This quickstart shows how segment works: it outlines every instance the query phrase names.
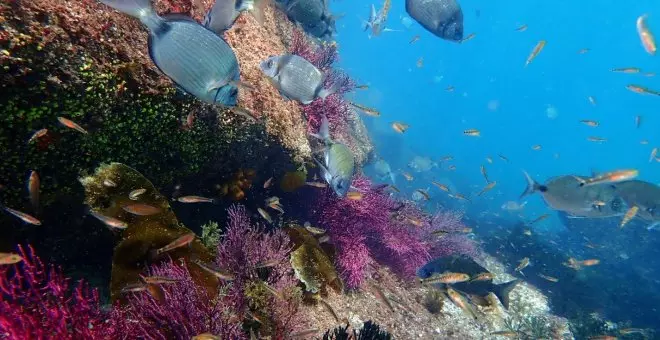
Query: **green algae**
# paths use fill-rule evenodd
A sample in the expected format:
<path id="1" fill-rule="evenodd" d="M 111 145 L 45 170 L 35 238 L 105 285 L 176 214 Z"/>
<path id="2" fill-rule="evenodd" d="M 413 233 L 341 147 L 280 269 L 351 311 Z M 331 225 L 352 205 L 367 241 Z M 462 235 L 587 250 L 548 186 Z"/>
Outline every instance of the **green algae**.
<path id="1" fill-rule="evenodd" d="M 115 248 L 112 263 L 110 288 L 112 301 L 121 298 L 121 289 L 128 284 L 140 282 L 140 277 L 147 265 L 159 260 L 151 255 L 152 251 L 162 247 L 184 234 L 192 232 L 187 228 L 180 224 L 170 207 L 167 198 L 160 194 L 151 182 L 134 169 L 120 163 L 102 164 L 96 171 L 94 175 L 81 178 L 80 182 L 84 185 L 86 195 L 85 202 L 92 209 L 100 214 L 127 222 L 128 228 L 121 232 L 121 240 Z M 174 260 L 182 259 L 186 264 L 193 260 L 198 259 L 204 262 L 212 262 L 213 256 L 197 237 L 189 247 L 178 248 L 167 253 Z M 215 289 L 217 281 L 213 276 L 201 270 L 197 265 L 187 265 L 193 279 L 209 289 Z M 138 216 L 126 212 L 123 207 L 138 202 L 160 209 L 160 213 L 147 216 Z M 147 190 L 137 201 L 129 200 L 129 192 L 139 188 Z M 108 179 L 117 186 L 103 185 Z M 214 296 L 215 292 L 211 291 L 209 296 Z"/>

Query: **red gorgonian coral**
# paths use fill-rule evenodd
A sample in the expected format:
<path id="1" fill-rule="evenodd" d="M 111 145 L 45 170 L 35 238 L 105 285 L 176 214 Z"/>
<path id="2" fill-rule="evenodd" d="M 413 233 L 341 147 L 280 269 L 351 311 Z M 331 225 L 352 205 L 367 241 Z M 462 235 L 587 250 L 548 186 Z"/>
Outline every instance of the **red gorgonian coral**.
<path id="1" fill-rule="evenodd" d="M 235 278 L 229 282 L 219 281 L 218 296 L 210 296 L 206 290 L 195 283 L 185 266 L 179 264 L 176 260 L 150 269 L 150 275 L 161 276 L 177 280 L 176 282 L 161 285 L 164 298 L 158 300 L 147 291 L 132 292 L 127 307 L 116 307 L 113 319 L 117 329 L 128 335 L 114 334 L 120 338 L 133 337 L 138 334 L 155 339 L 189 339 L 196 335 L 207 332 L 219 336 L 223 339 L 243 339 L 249 337 L 243 328 L 245 320 L 258 319 L 262 322 L 268 321 L 268 329 L 264 331 L 274 339 L 279 339 L 306 326 L 300 308 L 300 300 L 292 296 L 297 284 L 288 260 L 289 249 L 289 237 L 280 229 L 268 234 L 262 227 L 252 225 L 244 207 L 238 205 L 228 208 L 229 223 L 217 250 L 216 265 L 231 274 Z M 282 294 L 281 298 L 270 293 L 256 298 L 262 299 L 256 303 L 249 290 L 265 283 Z"/>
<path id="2" fill-rule="evenodd" d="M 13 265 L 0 266 L 0 338 L 17 339 L 99 339 L 107 336 L 109 326 L 105 322 L 105 317 L 99 307 L 98 292 L 93 289 L 89 289 L 82 281 L 72 290 L 68 279 L 63 276 L 60 268 L 44 265 L 40 259 L 36 256 L 32 247 L 23 248 L 19 245 L 18 253 L 24 260 Z"/>
<path id="3" fill-rule="evenodd" d="M 377 263 L 389 266 L 394 272 L 405 278 L 414 277 L 417 269 L 434 257 L 457 253 L 473 253 L 475 248 L 472 242 L 463 235 L 439 238 L 432 233 L 446 227 L 444 214 L 430 218 L 411 202 L 397 202 L 386 193 L 382 187 L 372 187 L 371 181 L 365 176 L 359 174 L 354 177 L 353 186 L 363 195 L 361 200 L 353 200 L 338 198 L 329 190 L 320 196 L 315 205 L 316 216 L 318 223 L 326 228 L 331 240 L 337 249 L 336 264 L 348 288 L 358 288 L 366 278 L 371 263 Z M 458 231 L 453 229 L 447 231 L 451 233 Z M 453 219 L 450 224 L 454 228 Z"/>

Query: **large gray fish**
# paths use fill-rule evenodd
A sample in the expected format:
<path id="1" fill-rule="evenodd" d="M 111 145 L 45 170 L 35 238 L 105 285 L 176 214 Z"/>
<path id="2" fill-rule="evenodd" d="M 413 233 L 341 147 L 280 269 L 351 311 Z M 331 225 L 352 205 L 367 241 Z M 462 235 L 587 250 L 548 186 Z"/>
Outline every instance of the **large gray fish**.
<path id="1" fill-rule="evenodd" d="M 315 26 L 319 22 L 324 20 L 327 12 L 327 3 L 323 0 L 290 0 L 284 6 L 284 10 L 288 17 L 293 21 L 298 22 L 304 25 L 311 27 Z"/>
<path id="2" fill-rule="evenodd" d="M 408 164 L 408 166 L 412 169 L 417 172 L 426 172 L 431 170 L 434 168 L 438 167 L 438 163 L 434 162 L 428 157 L 415 156 Z"/>
<path id="3" fill-rule="evenodd" d="M 148 45 L 151 58 L 158 68 L 181 88 L 204 102 L 226 106 L 235 106 L 237 102 L 238 88 L 240 75 L 238 62 L 234 53 L 231 48 L 220 36 L 191 19 L 180 15 L 172 16 L 158 16 L 151 6 L 149 0 L 102 0 L 103 3 L 140 20 L 150 31 Z"/>
<path id="4" fill-rule="evenodd" d="M 615 187 L 610 184 L 603 184 L 585 187 L 580 185 L 582 177 L 570 175 L 560 176 L 552 178 L 544 184 L 540 184 L 535 181 L 524 171 L 527 181 L 527 187 L 520 197 L 521 199 L 538 191 L 543 197 L 546 203 L 553 209 L 565 212 L 574 217 L 600 218 L 605 217 L 619 216 L 625 213 L 625 202 L 617 195 Z"/>
<path id="5" fill-rule="evenodd" d="M 434 274 L 439 274 L 447 272 L 468 274 L 471 278 L 479 274 L 488 273 L 490 272 L 469 257 L 456 255 L 438 258 L 426 264 L 417 271 L 418 276 L 423 279 L 429 278 Z M 498 298 L 505 308 L 509 309 L 509 294 L 516 286 L 520 280 L 515 280 L 501 284 L 495 284 L 490 281 L 475 281 L 470 281 L 455 283 L 451 285 L 452 288 L 463 293 L 483 297 L 489 293 L 494 293 Z"/>
<path id="6" fill-rule="evenodd" d="M 217 0 L 207 14 L 204 20 L 204 26 L 219 34 L 230 28 L 241 13 L 245 11 L 250 12 L 258 22 L 263 22 L 263 7 L 267 1 L 265 0 Z"/>
<path id="7" fill-rule="evenodd" d="M 273 56 L 261 62 L 260 67 L 262 71 L 271 81 L 275 87 L 279 90 L 280 94 L 288 99 L 295 100 L 304 104 L 308 104 L 317 98 L 324 99 L 337 91 L 340 84 L 335 84 L 329 89 L 323 89 L 325 75 L 311 63 L 300 56 L 289 54 L 279 56 Z"/>
<path id="8" fill-rule="evenodd" d="M 384 159 L 380 159 L 374 163 L 374 168 L 378 176 L 382 179 L 386 177 L 390 178 L 392 182 L 392 184 L 396 184 L 395 175 L 392 171 L 390 166 Z"/>
<path id="9" fill-rule="evenodd" d="M 406 10 L 408 14 L 428 31 L 441 38 L 452 41 L 461 41 L 463 38 L 463 14 L 460 6 L 456 0 L 406 0 Z"/>
<path id="10" fill-rule="evenodd" d="M 315 159 L 321 170 L 322 176 L 339 197 L 345 197 L 350 188 L 355 171 L 355 162 L 354 157 L 350 149 L 345 145 L 331 140 L 329 133 L 329 124 L 327 117 L 323 117 L 322 123 L 318 135 L 312 135 L 323 140 L 325 144 L 325 148 L 323 151 L 323 163 Z"/>
<path id="11" fill-rule="evenodd" d="M 616 192 L 626 203 L 628 207 L 637 206 L 639 209 L 636 216 L 650 223 L 648 227 L 650 230 L 660 226 L 660 187 L 648 182 L 637 180 L 633 180 L 631 181 L 623 182 L 616 184 Z"/>

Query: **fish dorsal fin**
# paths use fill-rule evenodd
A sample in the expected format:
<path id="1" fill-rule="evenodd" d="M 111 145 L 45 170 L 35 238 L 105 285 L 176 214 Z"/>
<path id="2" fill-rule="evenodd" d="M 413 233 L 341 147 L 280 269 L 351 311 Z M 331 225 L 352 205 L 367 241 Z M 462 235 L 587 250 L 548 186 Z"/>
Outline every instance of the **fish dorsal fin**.
<path id="1" fill-rule="evenodd" d="M 279 75 L 281 70 L 286 65 L 293 59 L 293 55 L 291 54 L 285 54 L 280 57 L 276 65 L 276 75 Z"/>

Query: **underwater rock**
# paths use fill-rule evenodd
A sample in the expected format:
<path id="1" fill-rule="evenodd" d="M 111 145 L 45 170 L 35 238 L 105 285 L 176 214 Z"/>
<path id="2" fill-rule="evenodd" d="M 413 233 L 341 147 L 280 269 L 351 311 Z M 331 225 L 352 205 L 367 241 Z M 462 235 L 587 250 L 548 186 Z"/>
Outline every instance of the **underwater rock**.
<path id="1" fill-rule="evenodd" d="M 303 227 L 293 225 L 284 229 L 288 234 L 294 245 L 291 255 L 291 264 L 294 270 L 295 275 L 300 281 L 304 283 L 308 292 L 316 293 L 319 292 L 324 293 L 326 289 L 326 285 L 331 287 L 337 292 L 343 292 L 343 284 L 327 254 L 313 234 Z"/>
<path id="2" fill-rule="evenodd" d="M 151 252 L 168 244 L 181 236 L 192 231 L 179 223 L 176 217 L 170 208 L 167 198 L 160 194 L 149 180 L 142 176 L 138 171 L 120 163 L 102 164 L 92 176 L 83 177 L 79 180 L 84 186 L 86 195 L 85 202 L 92 210 L 105 216 L 115 218 L 128 223 L 128 228 L 121 232 L 121 240 L 116 246 L 114 251 L 110 287 L 112 301 L 121 298 L 121 289 L 127 285 L 141 282 L 139 276 L 148 264 L 161 260 L 152 256 Z M 181 247 L 166 253 L 173 259 L 185 259 L 187 264 L 192 258 L 211 263 L 213 256 L 202 243 L 199 238 L 195 238 L 189 247 Z M 147 216 L 134 215 L 124 210 L 124 206 L 138 202 L 159 209 L 159 213 Z M 216 280 L 197 266 L 187 266 L 192 277 L 206 287 L 215 287 Z M 129 192 L 140 188 L 146 190 L 136 202 L 129 198 Z M 117 186 L 103 185 L 108 179 Z"/>

